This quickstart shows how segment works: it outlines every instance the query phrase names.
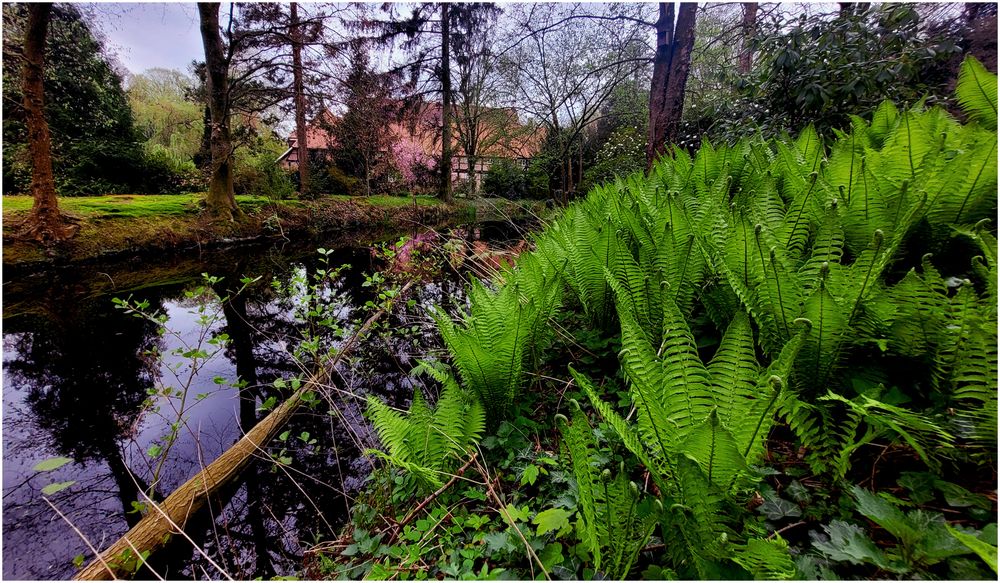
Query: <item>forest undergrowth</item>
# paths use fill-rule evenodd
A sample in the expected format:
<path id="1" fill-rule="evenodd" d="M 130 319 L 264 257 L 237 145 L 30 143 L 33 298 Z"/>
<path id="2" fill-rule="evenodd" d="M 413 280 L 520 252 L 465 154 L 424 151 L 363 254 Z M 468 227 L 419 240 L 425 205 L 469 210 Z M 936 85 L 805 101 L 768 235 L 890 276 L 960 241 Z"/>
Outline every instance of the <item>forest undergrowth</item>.
<path id="1" fill-rule="evenodd" d="M 471 282 L 468 303 L 455 319 L 442 310 L 434 315 L 449 358 L 424 362 L 413 372 L 435 378 L 438 395 L 415 393 L 408 412 L 369 398 L 368 414 L 384 447 L 370 453 L 381 459 L 340 538 L 314 547 L 307 556 L 307 576 L 327 578 L 776 579 L 996 578 L 997 347 L 997 79 L 971 58 L 963 64 L 956 95 L 967 119 L 961 123 L 941 108 L 880 106 L 869 121 L 858 118 L 828 141 L 807 127 L 794 139 L 745 139 L 733 145 L 703 144 L 694 156 L 676 147 L 649 171 L 601 185 L 567 208 L 533 239 L 533 250 L 490 280 Z"/>

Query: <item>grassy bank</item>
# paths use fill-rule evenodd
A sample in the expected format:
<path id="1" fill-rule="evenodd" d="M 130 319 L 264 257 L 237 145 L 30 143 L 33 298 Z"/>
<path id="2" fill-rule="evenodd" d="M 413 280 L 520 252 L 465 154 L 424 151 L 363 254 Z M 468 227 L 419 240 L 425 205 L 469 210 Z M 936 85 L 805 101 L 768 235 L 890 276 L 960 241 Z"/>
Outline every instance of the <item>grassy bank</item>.
<path id="1" fill-rule="evenodd" d="M 200 212 L 201 194 L 178 195 L 111 195 L 60 199 L 60 208 L 79 223 L 79 232 L 71 240 L 49 247 L 15 239 L 16 226 L 27 216 L 32 204 L 31 198 L 24 196 L 3 196 L 3 263 L 6 268 L 23 267 L 46 263 L 65 263 L 118 255 L 176 251 L 271 237 L 309 236 L 331 231 L 392 226 L 405 227 L 417 224 L 435 224 L 445 220 L 476 216 L 475 207 L 466 201 L 446 204 L 431 196 L 401 197 L 382 196 L 362 197 L 331 196 L 312 201 L 276 201 L 256 196 L 238 196 L 237 201 L 246 216 L 234 222 L 212 220 Z"/>

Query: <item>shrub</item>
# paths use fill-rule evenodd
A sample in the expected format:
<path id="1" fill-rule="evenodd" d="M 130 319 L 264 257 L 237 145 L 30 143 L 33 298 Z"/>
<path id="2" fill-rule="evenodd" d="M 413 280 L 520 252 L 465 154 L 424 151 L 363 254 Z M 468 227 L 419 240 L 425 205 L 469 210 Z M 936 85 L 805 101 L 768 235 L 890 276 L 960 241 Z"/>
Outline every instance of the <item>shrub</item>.
<path id="1" fill-rule="evenodd" d="M 626 127 L 614 131 L 602 146 L 597 155 L 594 165 L 587 170 L 578 188 L 580 192 L 587 193 L 594 185 L 636 172 L 644 171 L 646 166 L 645 137 L 640 134 L 638 128 Z"/>
<path id="2" fill-rule="evenodd" d="M 545 171 L 543 162 L 534 158 L 525 169 L 518 160 L 501 159 L 494 162 L 490 167 L 483 180 L 482 189 L 484 195 L 501 197 L 510 199 L 531 198 L 545 198 L 548 194 L 548 186 L 549 178 Z"/>

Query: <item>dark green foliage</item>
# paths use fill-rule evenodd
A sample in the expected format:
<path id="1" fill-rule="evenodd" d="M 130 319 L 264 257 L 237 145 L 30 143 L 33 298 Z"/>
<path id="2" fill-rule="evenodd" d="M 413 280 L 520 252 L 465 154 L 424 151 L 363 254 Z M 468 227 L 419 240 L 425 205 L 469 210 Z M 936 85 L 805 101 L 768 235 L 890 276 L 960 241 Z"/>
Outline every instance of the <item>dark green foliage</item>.
<path id="1" fill-rule="evenodd" d="M 986 533 L 953 530 L 941 514 L 917 509 L 905 512 L 889 501 L 854 485 L 851 491 L 857 512 L 886 531 L 895 542 L 892 546 L 877 545 L 860 526 L 841 521 L 834 521 L 823 527 L 823 533 L 813 535 L 813 548 L 823 556 L 835 562 L 845 562 L 857 565 L 871 565 L 883 571 L 910 578 L 933 577 L 934 566 L 952 557 L 972 554 L 970 547 L 962 543 L 959 537 L 966 537 L 982 545 L 990 545 L 976 537 Z"/>
<path id="2" fill-rule="evenodd" d="M 523 168 L 520 162 L 506 159 L 499 159 L 492 163 L 483 180 L 482 189 L 484 195 L 491 196 L 497 196 L 510 199 L 533 198 L 542 198 L 548 196 L 548 176 L 542 171 L 539 163 L 532 162 Z"/>
<path id="3" fill-rule="evenodd" d="M 796 131 L 811 124 L 824 134 L 847 125 L 852 114 L 868 120 L 885 99 L 907 108 L 926 98 L 933 105 L 948 100 L 956 59 L 961 54 L 962 34 L 956 26 L 943 26 L 923 15 L 917 4 L 887 3 L 881 4 L 848 4 L 834 15 L 823 9 L 810 13 L 790 12 L 759 19 L 753 45 L 754 69 L 745 74 L 723 73 L 721 85 L 729 91 L 717 92 L 695 110 L 686 113 L 688 138 L 681 140 L 693 146 L 705 134 L 730 143 L 759 131 L 768 137 Z"/>
<path id="4" fill-rule="evenodd" d="M 104 54 L 103 44 L 94 35 L 79 8 L 70 4 L 57 4 L 53 10 L 46 43 L 45 64 L 45 115 L 51 131 L 53 162 L 57 192 L 63 196 L 149 191 L 157 185 L 149 183 L 146 174 L 146 162 L 139 135 L 133 125 L 132 113 L 122 83 L 122 78 Z M 4 29 L 3 101 L 4 193 L 27 193 L 30 182 L 30 165 L 21 91 L 23 62 L 19 55 L 21 40 L 27 16 L 24 4 L 5 4 L 3 9 Z"/>

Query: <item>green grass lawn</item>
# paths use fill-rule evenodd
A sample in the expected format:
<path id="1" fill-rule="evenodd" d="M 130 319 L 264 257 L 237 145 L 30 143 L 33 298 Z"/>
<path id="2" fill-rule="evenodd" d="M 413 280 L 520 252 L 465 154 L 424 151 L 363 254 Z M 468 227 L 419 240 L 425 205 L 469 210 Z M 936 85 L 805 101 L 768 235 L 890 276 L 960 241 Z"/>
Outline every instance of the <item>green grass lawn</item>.
<path id="1" fill-rule="evenodd" d="M 197 212 L 199 200 L 205 195 L 197 194 L 161 195 L 113 195 L 78 197 L 60 197 L 59 202 L 60 208 L 67 212 L 91 218 L 135 218 L 159 216 L 176 216 Z M 352 197 L 341 195 L 332 195 L 318 200 L 353 201 L 374 206 L 391 208 L 413 205 L 413 198 L 382 195 L 367 197 Z M 32 203 L 31 196 L 2 196 L 2 208 L 4 213 L 30 210 Z M 267 197 L 248 195 L 238 195 L 236 200 L 246 211 L 271 202 Z M 432 206 L 440 203 L 437 198 L 429 196 L 417 196 L 416 201 L 419 206 Z M 279 204 L 295 206 L 303 205 L 300 200 L 279 201 Z"/>
<path id="2" fill-rule="evenodd" d="M 330 195 L 323 198 L 340 201 L 347 201 L 351 200 L 358 202 L 380 207 L 400 207 L 414 204 L 414 197 L 418 206 L 434 206 L 440 204 L 440 199 L 434 196 L 420 195 L 415 197 L 407 196 L 376 195 L 366 196 Z"/>

